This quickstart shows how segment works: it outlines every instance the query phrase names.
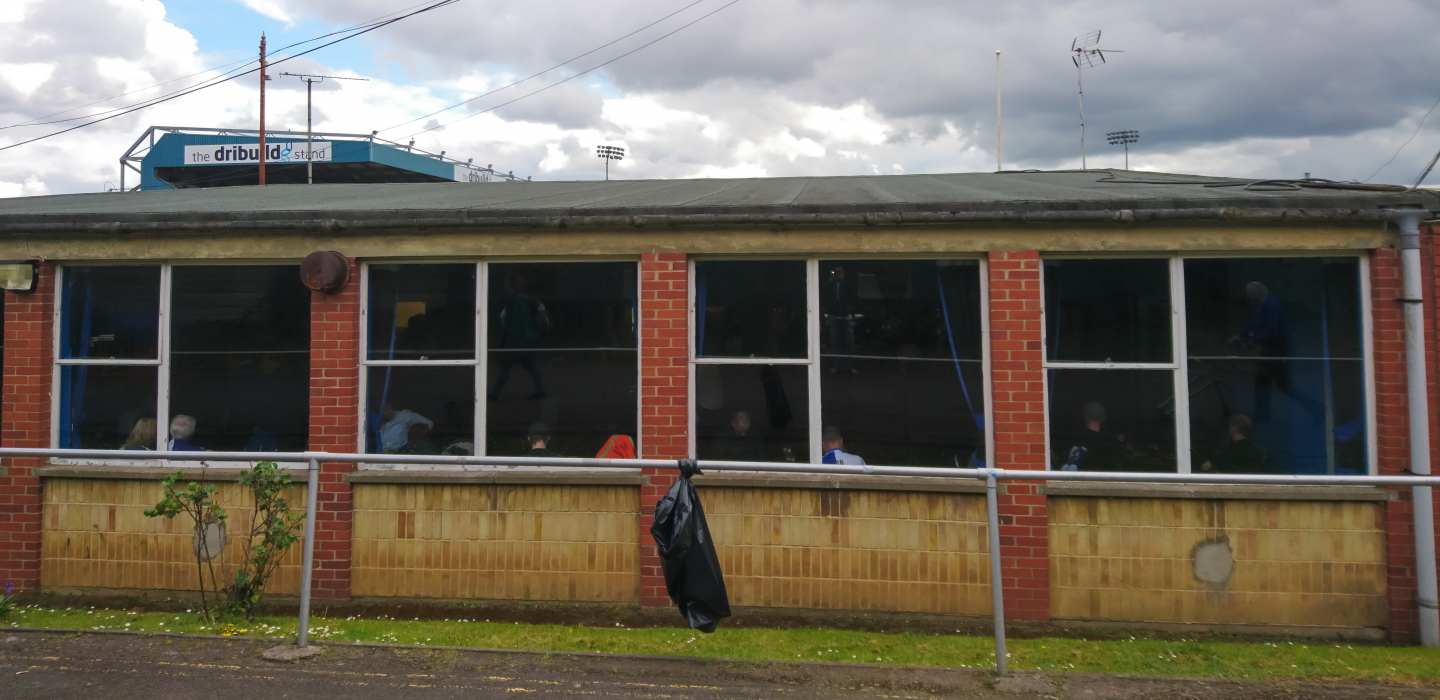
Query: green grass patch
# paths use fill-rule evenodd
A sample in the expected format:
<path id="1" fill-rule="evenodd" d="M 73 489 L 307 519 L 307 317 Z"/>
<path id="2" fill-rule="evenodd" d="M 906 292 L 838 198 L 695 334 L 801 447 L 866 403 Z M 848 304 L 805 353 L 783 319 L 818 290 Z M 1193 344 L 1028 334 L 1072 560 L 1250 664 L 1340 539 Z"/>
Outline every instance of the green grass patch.
<path id="1" fill-rule="evenodd" d="M 675 628 L 642 628 L 492 623 L 483 619 L 419 620 L 311 617 L 311 639 L 338 642 L 376 642 L 511 649 L 712 657 L 793 662 L 802 660 L 924 665 L 988 669 L 994 667 L 993 642 L 987 637 L 952 635 L 937 636 L 812 629 L 722 629 L 711 635 Z M 1011 669 L 1250 679 L 1287 679 L 1317 681 L 1368 681 L 1408 685 L 1440 685 L 1440 651 L 1415 647 L 1357 646 L 1315 642 L 1243 643 L 1137 639 L 1099 641 L 1053 638 L 1011 640 L 1009 665 Z M 10 626 L 75 629 L 157 631 L 260 637 L 295 637 L 297 620 L 293 617 L 258 617 L 250 623 L 217 626 L 205 624 L 197 613 L 132 612 L 125 610 L 30 605 L 17 607 L 7 620 Z"/>

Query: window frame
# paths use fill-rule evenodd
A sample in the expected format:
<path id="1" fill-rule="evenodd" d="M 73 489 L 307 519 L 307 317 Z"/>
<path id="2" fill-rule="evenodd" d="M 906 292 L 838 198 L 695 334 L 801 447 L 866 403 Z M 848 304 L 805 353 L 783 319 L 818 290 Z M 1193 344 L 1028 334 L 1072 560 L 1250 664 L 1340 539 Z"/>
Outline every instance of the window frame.
<path id="1" fill-rule="evenodd" d="M 1266 250 L 1262 251 L 1232 251 L 1101 253 L 1070 253 L 1042 254 L 1040 261 L 1041 350 L 1042 369 L 1046 374 L 1044 382 L 1046 469 L 1051 471 L 1057 466 L 1050 463 L 1051 429 L 1051 414 L 1049 369 L 1058 369 L 1171 371 L 1173 378 L 1176 424 L 1176 474 L 1193 474 L 1189 408 L 1188 353 L 1184 266 L 1186 261 L 1192 259 L 1340 258 L 1356 258 L 1361 311 L 1361 347 L 1364 352 L 1362 374 L 1364 382 L 1366 441 L 1366 476 L 1375 474 L 1378 458 L 1372 305 L 1370 278 L 1372 252 L 1368 250 Z M 1133 363 L 1054 361 L 1048 360 L 1048 315 L 1044 268 L 1046 260 L 1069 260 L 1166 259 L 1169 264 L 1172 323 L 1172 359 L 1165 363 Z"/>
<path id="2" fill-rule="evenodd" d="M 906 260 L 910 261 L 973 260 L 978 263 L 981 339 L 982 404 L 986 418 L 983 433 L 987 462 L 993 464 L 995 454 L 992 395 L 989 273 L 988 256 L 980 254 L 872 254 L 834 252 L 822 254 L 749 256 L 739 255 L 717 255 L 687 256 L 687 327 L 686 337 L 687 359 L 687 454 L 693 459 L 697 454 L 696 368 L 701 365 L 782 365 L 807 367 L 807 391 L 809 464 L 820 464 L 823 457 L 821 442 L 823 428 L 820 350 L 820 262 L 850 260 Z M 699 357 L 695 343 L 697 327 L 696 262 L 723 261 L 769 262 L 769 261 L 801 260 L 806 262 L 806 312 L 807 358 L 775 358 Z"/>
<path id="3" fill-rule="evenodd" d="M 172 274 L 175 267 L 299 266 L 299 261 L 294 259 L 136 260 L 82 260 L 58 262 L 55 267 L 55 293 L 52 308 L 52 366 L 49 444 L 54 450 L 59 448 L 60 430 L 61 366 L 105 366 L 156 367 L 156 416 L 166 416 L 165 420 L 157 420 L 157 446 L 165 444 L 169 437 L 169 408 L 171 388 L 172 292 Z M 58 291 L 63 288 L 65 271 L 70 267 L 158 267 L 160 272 L 157 313 L 157 359 L 61 359 L 63 296 Z M 237 468 L 249 468 L 249 462 L 239 461 L 156 459 L 52 458 L 50 462 L 57 465 L 88 465 L 145 467 L 162 466 Z M 278 462 L 283 466 L 302 465 L 306 462 L 297 451 L 297 459 Z M 314 350 L 307 345 L 307 355 Z M 307 419 L 307 434 L 311 431 Z"/>
<path id="4" fill-rule="evenodd" d="M 636 336 L 636 433 L 633 439 L 637 455 L 642 454 L 643 428 L 643 410 L 640 383 L 643 377 L 644 337 L 642 330 L 643 324 L 642 266 L 639 256 L 572 256 L 550 257 L 524 256 L 498 256 L 493 257 L 425 258 L 378 258 L 361 261 L 358 354 L 358 372 L 356 454 L 366 454 L 369 368 L 390 366 L 453 367 L 473 366 L 475 391 L 472 399 L 475 403 L 472 431 L 476 457 L 488 456 L 488 434 L 486 430 L 489 402 L 483 398 L 488 388 L 489 368 L 488 328 L 489 288 L 489 264 L 549 264 L 621 262 L 635 264 L 635 291 L 641 310 L 634 319 Z M 371 265 L 442 265 L 472 264 L 476 265 L 475 326 L 475 356 L 469 359 L 449 360 L 368 360 L 370 277 Z M 490 470 L 494 466 L 474 465 L 464 468 Z M 455 469 L 447 466 L 431 466 L 430 470 Z M 558 469 L 550 467 L 532 467 L 532 469 Z"/>

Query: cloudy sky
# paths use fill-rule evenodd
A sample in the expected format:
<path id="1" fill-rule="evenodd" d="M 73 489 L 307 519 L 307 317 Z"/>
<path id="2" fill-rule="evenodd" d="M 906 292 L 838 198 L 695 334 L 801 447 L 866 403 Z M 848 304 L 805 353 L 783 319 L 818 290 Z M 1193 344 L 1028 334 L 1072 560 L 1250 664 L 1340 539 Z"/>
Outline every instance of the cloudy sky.
<path id="1" fill-rule="evenodd" d="M 625 179 L 990 171 L 995 168 L 995 49 L 1002 50 L 1005 168 L 1079 168 L 1076 72 L 1068 53 L 1073 36 L 1103 29 L 1101 46 L 1124 51 L 1085 75 L 1089 167 L 1122 167 L 1123 152 L 1104 141 L 1104 132 L 1136 128 L 1142 135 L 1130 155 L 1131 169 L 1268 178 L 1314 177 L 1408 184 L 1440 148 L 1440 108 L 1420 123 L 1440 97 L 1440 74 L 1429 64 L 1440 51 L 1440 4 L 1407 0 L 1212 0 L 1203 3 L 1112 0 L 948 0 L 464 0 L 273 67 L 266 116 L 271 128 L 305 128 L 304 85 L 282 71 L 366 77 L 368 82 L 329 82 L 316 89 L 316 129 L 379 136 L 542 180 L 603 178 L 596 144 L 624 145 L 629 155 L 612 173 Z M 261 31 L 274 50 L 415 6 L 422 0 L 2 0 L 0 9 L 0 148 L 81 122 L 36 123 L 96 115 L 190 85 L 254 59 Z M 0 196 L 102 191 L 119 183 L 118 157 L 150 125 L 256 128 L 259 81 L 252 75 L 132 114 L 0 152 Z M 560 68 L 448 111 L 433 113 L 593 51 Z M 281 58 L 319 44 L 278 51 Z"/>

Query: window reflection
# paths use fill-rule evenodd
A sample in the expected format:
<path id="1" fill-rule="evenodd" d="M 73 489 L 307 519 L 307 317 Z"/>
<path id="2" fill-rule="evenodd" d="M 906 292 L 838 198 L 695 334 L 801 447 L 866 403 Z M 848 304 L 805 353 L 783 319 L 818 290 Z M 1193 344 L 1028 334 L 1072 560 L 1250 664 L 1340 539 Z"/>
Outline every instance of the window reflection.
<path id="1" fill-rule="evenodd" d="M 434 265 L 369 265 L 368 334 L 367 338 L 368 360 L 410 360 L 475 359 L 476 265 L 471 263 Z"/>
<path id="2" fill-rule="evenodd" d="M 475 370 L 473 366 L 372 366 L 367 368 L 366 451 L 372 453 L 425 455 L 474 455 Z"/>
<path id="3" fill-rule="evenodd" d="M 1117 370 L 1053 369 L 1049 372 L 1049 425 L 1052 468 L 1062 470 L 1150 472 L 1176 472 L 1177 460 L 1173 403 L 1175 374 L 1169 370 Z"/>
<path id="4" fill-rule="evenodd" d="M 809 461 L 808 371 L 806 367 L 791 365 L 696 365 L 696 436 L 698 459 L 740 461 Z M 856 448 L 847 442 L 846 451 L 854 452 Z"/>
<path id="5" fill-rule="evenodd" d="M 1049 361 L 1173 363 L 1171 320 L 1172 316 L 1168 259 L 1063 259 L 1044 261 L 1046 356 Z"/>
<path id="6" fill-rule="evenodd" d="M 795 261 L 700 261 L 695 264 L 696 355 L 703 357 L 743 357 L 803 359 L 807 357 L 806 309 L 806 262 Z"/>
<path id="7" fill-rule="evenodd" d="M 138 423 L 147 420 L 152 433 L 149 441 L 143 443 L 147 449 L 155 449 L 157 366 L 59 365 L 55 368 L 60 373 L 59 428 L 59 448 L 118 449 L 125 445 Z"/>
<path id="8" fill-rule="evenodd" d="M 61 320 L 59 356 L 63 359 L 158 359 L 160 267 L 156 266 L 78 267 L 64 267 L 61 294 Z"/>
<path id="9" fill-rule="evenodd" d="M 1359 263 L 1355 258 L 1274 258 L 1270 259 L 1192 259 L 1185 262 L 1190 393 L 1192 463 L 1194 471 L 1294 474 L 1364 474 L 1367 461 Z"/>
<path id="10" fill-rule="evenodd" d="M 171 387 L 170 414 L 194 417 L 196 430 L 188 443 L 209 450 L 240 451 L 304 451 L 308 445 L 309 399 L 310 293 L 300 282 L 297 265 L 249 266 L 181 266 L 172 269 L 170 365 Z"/>
<path id="11" fill-rule="evenodd" d="M 942 466 L 984 465 L 982 336 L 978 260 L 887 261 L 821 261 L 820 266 L 821 393 L 823 424 L 843 435 L 846 452 L 858 454 L 871 464 Z"/>
<path id="12" fill-rule="evenodd" d="M 600 263 L 498 263 L 489 265 L 488 315 L 488 365 L 486 452 L 491 455 L 520 456 L 532 453 L 537 443 L 545 444 L 534 456 L 594 457 L 613 435 L 637 436 L 636 264 L 632 262 Z"/>

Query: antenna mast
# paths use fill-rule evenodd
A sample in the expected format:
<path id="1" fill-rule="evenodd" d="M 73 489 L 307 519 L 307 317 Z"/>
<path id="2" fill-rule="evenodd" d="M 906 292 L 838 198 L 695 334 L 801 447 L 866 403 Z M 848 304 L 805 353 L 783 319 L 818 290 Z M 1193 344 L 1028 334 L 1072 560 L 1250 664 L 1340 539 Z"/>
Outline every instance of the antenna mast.
<path id="1" fill-rule="evenodd" d="M 1072 59 L 1077 69 L 1077 82 L 1079 89 L 1079 106 L 1081 134 L 1082 169 L 1087 169 L 1085 141 L 1085 127 L 1083 107 L 1083 69 L 1090 68 L 1106 63 L 1105 50 L 1098 48 L 1101 35 L 1101 29 L 1073 39 L 1071 49 Z M 1107 50 L 1114 52 L 1122 52 L 1117 50 Z"/>

